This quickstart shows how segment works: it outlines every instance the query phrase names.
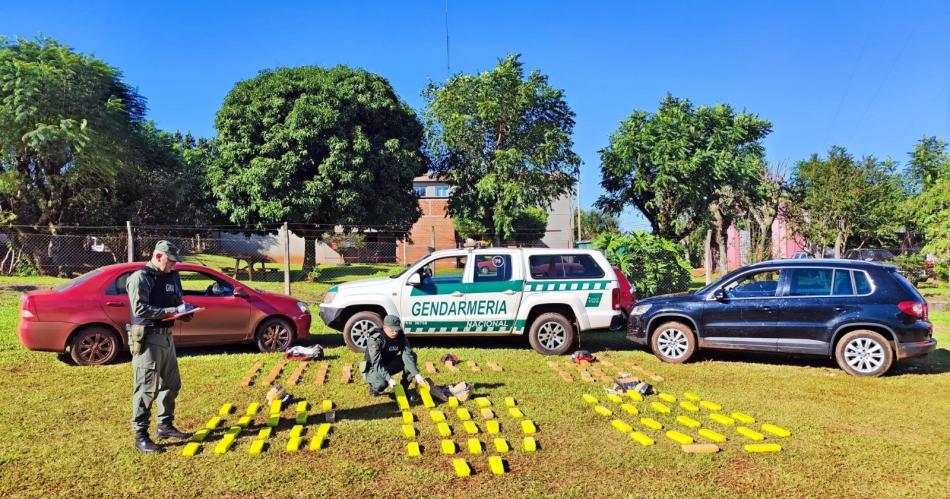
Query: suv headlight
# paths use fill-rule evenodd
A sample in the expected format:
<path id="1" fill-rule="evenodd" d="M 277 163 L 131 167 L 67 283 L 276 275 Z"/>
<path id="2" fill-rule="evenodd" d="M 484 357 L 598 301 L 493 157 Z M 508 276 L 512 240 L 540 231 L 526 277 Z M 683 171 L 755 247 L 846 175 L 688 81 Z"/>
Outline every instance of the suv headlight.
<path id="1" fill-rule="evenodd" d="M 332 291 L 325 293 L 325 295 L 323 301 L 323 303 L 327 304 L 332 303 L 336 295 L 336 292 Z"/>
<path id="2" fill-rule="evenodd" d="M 297 305 L 299 309 L 300 309 L 301 313 L 308 313 L 309 311 L 308 305 L 306 303 L 297 301 Z"/>
<path id="3" fill-rule="evenodd" d="M 634 315 L 642 315 L 646 313 L 651 307 L 651 305 L 649 304 L 645 304 L 641 305 L 638 305 L 633 308 L 631 314 Z"/>

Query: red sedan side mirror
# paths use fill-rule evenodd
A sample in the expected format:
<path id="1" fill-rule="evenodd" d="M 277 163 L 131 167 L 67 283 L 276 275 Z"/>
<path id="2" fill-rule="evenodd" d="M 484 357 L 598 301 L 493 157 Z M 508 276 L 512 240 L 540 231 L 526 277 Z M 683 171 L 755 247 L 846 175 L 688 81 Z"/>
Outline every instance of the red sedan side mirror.
<path id="1" fill-rule="evenodd" d="M 242 287 L 235 287 L 233 292 L 233 296 L 238 297 L 245 298 L 249 296 L 246 290 Z"/>

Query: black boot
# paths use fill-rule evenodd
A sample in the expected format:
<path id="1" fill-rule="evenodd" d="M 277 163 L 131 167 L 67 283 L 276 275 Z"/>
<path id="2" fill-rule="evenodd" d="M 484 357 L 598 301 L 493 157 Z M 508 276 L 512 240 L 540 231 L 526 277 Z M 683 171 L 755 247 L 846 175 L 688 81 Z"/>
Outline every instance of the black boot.
<path id="1" fill-rule="evenodd" d="M 141 430 L 135 432 L 135 447 L 140 451 L 146 453 L 159 453 L 164 452 L 164 449 L 153 442 L 150 438 L 147 430 Z"/>
<path id="2" fill-rule="evenodd" d="M 190 438 L 191 434 L 179 431 L 170 423 L 166 424 L 162 424 L 158 426 L 156 435 L 158 439 L 177 439 L 181 440 Z"/>

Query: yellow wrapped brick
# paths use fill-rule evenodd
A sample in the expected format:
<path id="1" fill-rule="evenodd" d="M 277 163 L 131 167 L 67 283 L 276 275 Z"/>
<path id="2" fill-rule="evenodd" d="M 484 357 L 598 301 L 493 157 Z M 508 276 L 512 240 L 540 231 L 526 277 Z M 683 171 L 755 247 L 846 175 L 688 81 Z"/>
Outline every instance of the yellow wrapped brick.
<path id="1" fill-rule="evenodd" d="M 509 415 L 514 418 L 518 419 L 524 417 L 524 415 L 522 411 L 518 408 L 517 407 L 513 407 L 508 409 Z"/>
<path id="2" fill-rule="evenodd" d="M 407 455 L 411 457 L 421 457 L 421 450 L 418 442 L 407 442 Z"/>
<path id="3" fill-rule="evenodd" d="M 497 452 L 504 453 L 508 452 L 510 449 L 508 442 L 505 438 L 495 438 L 493 441 Z"/>
<path id="4" fill-rule="evenodd" d="M 266 443 L 266 440 L 255 440 L 251 445 L 248 450 L 248 454 L 253 455 L 259 455 L 261 454 Z"/>
<path id="5" fill-rule="evenodd" d="M 471 415 L 469 411 L 467 409 L 463 408 L 459 408 L 456 412 L 458 419 L 462 421 L 466 421 L 471 419 Z"/>
<path id="6" fill-rule="evenodd" d="M 651 446 L 655 443 L 653 439 L 646 435 L 638 431 L 634 431 L 630 433 L 630 438 L 644 446 Z"/>
<path id="7" fill-rule="evenodd" d="M 468 434 L 478 434 L 480 430 L 479 429 L 475 422 L 471 421 L 466 421 L 462 424 L 465 430 Z"/>
<path id="8" fill-rule="evenodd" d="M 450 407 L 458 407 L 459 405 L 459 401 L 455 396 L 451 396 L 448 398 L 447 405 Z"/>
<path id="9" fill-rule="evenodd" d="M 413 423 L 415 419 L 413 414 L 409 411 L 402 411 L 401 416 L 402 416 L 402 420 L 404 424 L 409 424 Z"/>
<path id="10" fill-rule="evenodd" d="M 474 454 L 482 454 L 482 449 L 481 442 L 476 438 L 469 438 L 467 441 L 467 446 L 469 453 Z"/>
<path id="11" fill-rule="evenodd" d="M 471 469 L 467 462 L 463 459 L 458 458 L 453 460 L 453 467 L 458 477 L 466 477 L 471 475 Z"/>
<path id="12" fill-rule="evenodd" d="M 727 426 L 731 426 L 735 423 L 733 419 L 723 415 L 717 413 L 713 413 L 709 415 L 709 419 L 710 419 L 722 425 Z"/>
<path id="13" fill-rule="evenodd" d="M 788 430 L 769 423 L 766 423 L 761 426 L 762 430 L 777 436 L 782 437 L 787 437 L 791 435 L 791 432 Z"/>
<path id="14" fill-rule="evenodd" d="M 603 416 L 608 417 L 612 415 L 612 411 L 608 409 L 605 407 L 598 405 L 597 404 L 594 408 L 595 412 Z"/>
<path id="15" fill-rule="evenodd" d="M 206 439 L 210 432 L 210 430 L 206 429 L 200 429 L 193 434 L 191 438 L 192 442 L 202 442 Z"/>
<path id="16" fill-rule="evenodd" d="M 719 411 L 722 409 L 720 405 L 709 401 L 704 400 L 699 403 L 700 407 L 704 408 L 710 411 Z"/>
<path id="17" fill-rule="evenodd" d="M 611 425 L 616 429 L 624 433 L 628 433 L 632 431 L 632 426 L 624 421 L 617 419 L 611 420 Z"/>
<path id="18" fill-rule="evenodd" d="M 401 425 L 403 435 L 407 438 L 416 438 L 416 431 L 413 425 L 409 424 Z"/>
<path id="19" fill-rule="evenodd" d="M 313 451 L 321 449 L 324 445 L 326 439 L 326 435 L 317 434 L 311 438 L 310 444 L 309 446 L 309 450 Z"/>
<path id="20" fill-rule="evenodd" d="M 537 428 L 533 421 L 525 419 L 521 421 L 521 426 L 524 434 L 533 434 L 537 432 Z"/>
<path id="21" fill-rule="evenodd" d="M 190 442 L 184 446 L 182 453 L 183 456 L 190 457 L 194 456 L 200 448 L 201 444 L 197 442 Z"/>
<path id="22" fill-rule="evenodd" d="M 281 412 L 282 404 L 281 400 L 278 399 L 276 400 L 271 401 L 270 407 L 270 411 L 272 415 L 274 414 L 278 414 Z"/>
<path id="23" fill-rule="evenodd" d="M 700 422 L 687 416 L 678 416 L 675 420 L 679 423 L 690 428 L 695 428 L 701 426 Z"/>
<path id="24" fill-rule="evenodd" d="M 488 407 L 492 405 L 490 399 L 489 399 L 485 397 L 479 397 L 475 398 L 475 400 L 476 404 L 480 407 Z"/>
<path id="25" fill-rule="evenodd" d="M 659 399 L 668 403 L 674 403 L 678 400 L 677 399 L 676 397 L 670 394 L 666 393 L 659 393 L 658 396 Z"/>
<path id="26" fill-rule="evenodd" d="M 226 416 L 230 414 L 234 409 L 234 405 L 230 403 L 225 403 L 227 404 L 222 405 L 219 410 L 219 415 L 222 416 Z"/>
<path id="27" fill-rule="evenodd" d="M 486 421 L 486 429 L 487 433 L 492 434 L 496 434 L 500 432 L 500 425 L 499 421 L 495 420 Z"/>
<path id="28" fill-rule="evenodd" d="M 514 407 L 516 406 L 516 402 L 514 398 L 512 397 L 506 397 L 504 400 L 506 406 L 509 407 Z"/>
<path id="29" fill-rule="evenodd" d="M 307 412 L 308 410 L 308 404 L 306 401 L 302 401 L 297 404 L 296 409 L 297 413 L 303 412 Z"/>
<path id="30" fill-rule="evenodd" d="M 327 423 L 323 423 L 321 424 L 320 424 L 316 433 L 318 435 L 327 436 L 329 433 L 331 429 L 331 424 Z"/>
<path id="31" fill-rule="evenodd" d="M 764 435 L 749 428 L 740 426 L 736 428 L 736 431 L 745 437 L 751 440 L 758 441 L 764 440 Z"/>
<path id="32" fill-rule="evenodd" d="M 248 405 L 248 406 L 245 413 L 246 415 L 251 416 L 255 415 L 259 412 L 260 408 L 260 404 L 257 402 L 253 402 Z"/>
<path id="33" fill-rule="evenodd" d="M 528 436 L 523 439 L 523 447 L 526 452 L 533 452 L 537 451 L 537 442 L 534 437 Z"/>
<path id="34" fill-rule="evenodd" d="M 653 409 L 658 412 L 665 414 L 669 414 L 672 410 L 667 406 L 659 402 L 652 402 L 650 405 L 652 409 Z"/>
<path id="35" fill-rule="evenodd" d="M 693 443 L 693 439 L 688 435 L 675 431 L 670 430 L 666 432 L 666 436 L 672 440 L 682 445 L 689 444 Z"/>
<path id="36" fill-rule="evenodd" d="M 289 438 L 299 437 L 302 435 L 303 429 L 303 425 L 297 425 L 293 426 L 289 434 Z"/>
<path id="37" fill-rule="evenodd" d="M 622 405 L 621 403 L 621 409 L 630 414 L 635 415 L 639 414 L 639 411 L 632 405 L 627 403 L 623 403 Z"/>
<path id="38" fill-rule="evenodd" d="M 598 403 L 598 399 L 588 394 L 583 394 L 582 397 L 584 401 L 590 404 L 596 404 Z"/>
<path id="39" fill-rule="evenodd" d="M 334 409 L 334 404 L 332 400 L 326 399 L 328 400 L 323 400 L 321 404 L 321 407 L 323 411 L 330 411 Z"/>
<path id="40" fill-rule="evenodd" d="M 640 418 L 640 423 L 647 427 L 655 430 L 659 430 L 663 428 L 663 424 L 659 422 L 650 418 Z"/>
<path id="41" fill-rule="evenodd" d="M 683 395 L 685 399 L 692 401 L 697 402 L 701 400 L 701 397 L 693 393 L 689 392 L 684 392 Z"/>
<path id="42" fill-rule="evenodd" d="M 452 431 L 451 427 L 445 421 L 437 423 L 437 430 L 440 436 L 447 437 L 452 435 Z"/>
<path id="43" fill-rule="evenodd" d="M 778 452 L 782 450 L 782 448 L 779 444 L 769 443 L 764 444 L 748 444 L 744 445 L 744 450 L 751 453 Z"/>
<path id="44" fill-rule="evenodd" d="M 433 422 L 437 423 L 446 421 L 445 415 L 442 411 L 436 410 L 429 411 L 430 418 Z"/>
<path id="45" fill-rule="evenodd" d="M 447 454 L 456 454 L 456 448 L 455 443 L 451 440 L 441 440 L 440 446 L 442 453 Z"/>
<path id="46" fill-rule="evenodd" d="M 751 424 L 755 423 L 755 419 L 750 416 L 740 412 L 732 412 L 731 417 L 743 424 Z"/>
<path id="47" fill-rule="evenodd" d="M 637 392 L 631 389 L 626 392 L 629 398 L 630 398 L 635 401 L 642 401 L 644 397 Z"/>
<path id="48" fill-rule="evenodd" d="M 214 417 L 213 417 L 206 423 L 205 428 L 210 429 L 216 429 L 220 423 L 222 419 L 221 417 L 216 416 Z"/>
<path id="49" fill-rule="evenodd" d="M 298 451 L 303 441 L 303 438 L 298 436 L 299 437 L 291 437 L 288 441 L 286 448 L 286 450 L 290 452 L 294 452 Z"/>
<path id="50" fill-rule="evenodd" d="M 269 438 L 271 435 L 273 429 L 270 427 L 265 427 L 260 430 L 257 436 L 257 439 L 261 440 L 265 440 Z"/>
<path id="51" fill-rule="evenodd" d="M 609 401 L 619 404 L 623 403 L 623 398 L 617 395 L 613 394 L 608 394 L 607 397 Z"/>
<path id="52" fill-rule="evenodd" d="M 693 412 L 698 412 L 700 408 L 690 402 L 684 401 L 683 401 L 679 403 L 680 407 L 688 411 Z"/>
<path id="53" fill-rule="evenodd" d="M 489 460 L 489 466 L 493 474 L 497 475 L 501 475 L 505 473 L 504 465 L 503 461 L 500 456 L 490 456 L 488 462 Z"/>

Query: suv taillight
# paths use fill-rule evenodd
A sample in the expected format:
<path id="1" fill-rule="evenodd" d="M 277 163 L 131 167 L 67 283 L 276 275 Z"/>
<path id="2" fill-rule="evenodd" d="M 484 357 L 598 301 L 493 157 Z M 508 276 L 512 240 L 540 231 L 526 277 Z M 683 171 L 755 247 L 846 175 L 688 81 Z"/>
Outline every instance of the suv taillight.
<path id="1" fill-rule="evenodd" d="M 612 310 L 620 310 L 620 290 L 618 286 L 612 290 Z"/>
<path id="2" fill-rule="evenodd" d="M 36 313 L 35 302 L 32 296 L 25 294 L 21 296 L 21 300 L 20 315 L 22 319 L 27 320 L 32 320 L 36 319 Z"/>
<path id="3" fill-rule="evenodd" d="M 897 304 L 899 310 L 905 314 L 924 320 L 928 320 L 928 305 L 926 302 L 902 301 Z"/>

